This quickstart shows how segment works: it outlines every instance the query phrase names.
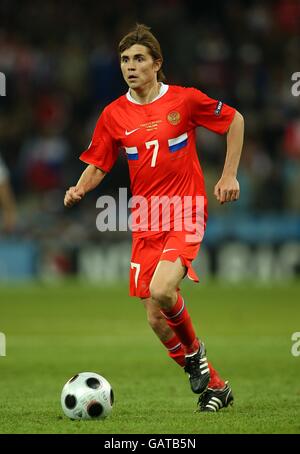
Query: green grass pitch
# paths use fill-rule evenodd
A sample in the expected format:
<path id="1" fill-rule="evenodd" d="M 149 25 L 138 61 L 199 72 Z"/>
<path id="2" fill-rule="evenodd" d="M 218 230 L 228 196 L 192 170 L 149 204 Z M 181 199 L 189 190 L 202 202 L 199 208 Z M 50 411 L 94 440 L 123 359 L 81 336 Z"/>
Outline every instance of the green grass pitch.
<path id="1" fill-rule="evenodd" d="M 73 282 L 53 286 L 42 284 L 0 287 L 0 331 L 6 335 L 6 356 L 0 356 L 0 433 L 93 433 L 116 434 L 145 433 L 154 434 L 241 433 L 300 433 L 300 357 L 291 355 L 292 334 L 300 330 L 300 284 L 269 286 L 256 286 L 252 284 L 232 286 L 219 284 L 215 282 L 197 285 L 184 283 L 183 292 L 198 334 L 206 343 L 209 359 L 225 378 L 229 378 L 235 395 L 235 405 L 216 414 L 204 414 L 194 413 L 197 397 L 190 392 L 188 378 L 178 366 L 170 360 L 147 324 L 143 308 L 138 299 L 129 298 L 126 284 L 104 288 Z M 78 371 L 95 371 L 106 377 L 112 384 L 115 394 L 115 405 L 110 417 L 102 421 L 72 421 L 63 416 L 60 406 L 60 394 L 64 383 Z"/>

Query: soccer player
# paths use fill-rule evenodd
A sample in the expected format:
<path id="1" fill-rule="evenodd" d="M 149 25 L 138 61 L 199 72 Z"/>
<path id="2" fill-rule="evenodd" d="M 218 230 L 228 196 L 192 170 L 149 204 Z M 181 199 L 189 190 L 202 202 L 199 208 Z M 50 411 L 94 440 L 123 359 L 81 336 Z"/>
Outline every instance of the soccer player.
<path id="1" fill-rule="evenodd" d="M 214 189 L 215 196 L 221 204 L 237 200 L 240 192 L 236 176 L 243 143 L 243 117 L 239 112 L 220 101 L 213 100 L 198 89 L 167 85 L 162 70 L 163 58 L 159 42 L 145 25 L 137 24 L 134 30 L 125 36 L 119 44 L 120 65 L 123 76 L 129 88 L 128 92 L 107 106 L 99 117 L 90 145 L 80 158 L 88 164 L 77 184 L 66 191 L 64 203 L 68 208 L 82 200 L 86 193 L 97 187 L 113 166 L 120 152 L 126 152 L 129 167 L 132 194 L 135 199 L 132 203 L 133 237 L 130 277 L 130 295 L 141 298 L 146 310 L 149 324 L 168 351 L 169 356 L 179 364 L 188 374 L 192 391 L 199 395 L 198 406 L 200 411 L 215 412 L 233 402 L 232 391 L 228 383 L 223 380 L 207 359 L 204 343 L 197 336 L 179 287 L 181 281 L 186 275 L 191 279 L 198 282 L 198 278 L 191 264 L 198 253 L 207 218 L 207 203 L 203 176 L 198 159 L 195 144 L 195 130 L 199 125 L 217 133 L 227 135 L 227 151 L 223 172 Z"/>

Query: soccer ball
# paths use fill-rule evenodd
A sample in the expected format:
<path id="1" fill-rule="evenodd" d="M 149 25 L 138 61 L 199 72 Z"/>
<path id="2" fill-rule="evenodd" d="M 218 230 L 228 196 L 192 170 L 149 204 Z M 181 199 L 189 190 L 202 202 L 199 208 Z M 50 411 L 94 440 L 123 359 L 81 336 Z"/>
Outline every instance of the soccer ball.
<path id="1" fill-rule="evenodd" d="M 102 376 L 96 373 L 90 372 L 84 372 L 74 375 L 64 386 L 61 395 L 61 406 L 66 416 L 73 420 L 100 419 L 106 418 L 111 413 L 114 400 L 114 396 L 112 388 L 109 382 Z"/>

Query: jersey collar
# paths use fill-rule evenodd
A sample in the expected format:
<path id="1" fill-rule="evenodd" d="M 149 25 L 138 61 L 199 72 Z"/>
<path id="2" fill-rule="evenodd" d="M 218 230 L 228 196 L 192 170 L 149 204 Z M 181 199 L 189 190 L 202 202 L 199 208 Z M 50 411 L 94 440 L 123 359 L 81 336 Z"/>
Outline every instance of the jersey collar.
<path id="1" fill-rule="evenodd" d="M 161 82 L 160 92 L 159 92 L 158 96 L 153 99 L 149 104 L 152 103 L 160 98 L 168 91 L 169 85 L 165 84 Z M 146 105 L 140 103 L 133 98 L 130 93 L 130 88 L 126 94 L 127 99 L 131 102 L 135 104 L 142 105 Z"/>

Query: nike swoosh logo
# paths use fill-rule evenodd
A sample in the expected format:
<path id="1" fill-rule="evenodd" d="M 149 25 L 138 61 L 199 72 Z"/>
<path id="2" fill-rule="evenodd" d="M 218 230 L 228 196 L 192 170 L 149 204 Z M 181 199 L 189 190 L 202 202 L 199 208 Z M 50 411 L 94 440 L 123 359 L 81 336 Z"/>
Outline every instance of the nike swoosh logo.
<path id="1" fill-rule="evenodd" d="M 125 133 L 126 137 L 127 136 L 131 134 L 140 129 L 141 128 L 136 128 L 136 129 L 129 131 L 126 130 Z"/>
<path id="2" fill-rule="evenodd" d="M 165 249 L 164 248 L 163 253 L 166 252 L 176 250 L 178 249 L 170 248 L 172 249 Z"/>

